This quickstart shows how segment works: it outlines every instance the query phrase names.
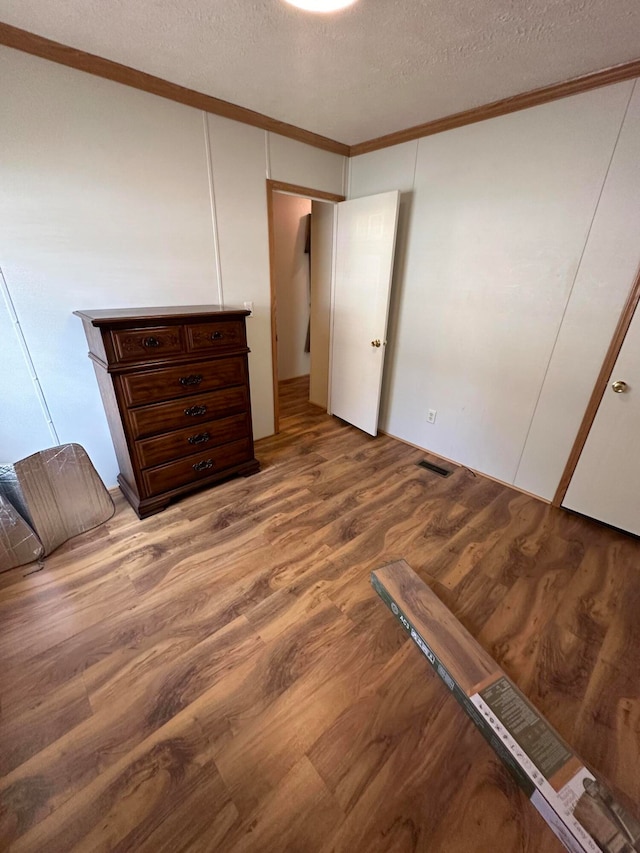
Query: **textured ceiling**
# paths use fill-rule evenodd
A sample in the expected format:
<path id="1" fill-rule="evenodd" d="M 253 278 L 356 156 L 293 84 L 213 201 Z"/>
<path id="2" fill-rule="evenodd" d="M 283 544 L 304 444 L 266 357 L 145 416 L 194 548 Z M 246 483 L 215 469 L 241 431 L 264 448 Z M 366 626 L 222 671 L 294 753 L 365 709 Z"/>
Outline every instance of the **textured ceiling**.
<path id="1" fill-rule="evenodd" d="M 0 18 L 5 22 L 163 78 L 351 145 L 492 101 L 640 57 L 640 0 L 360 0 L 355 6 L 331 15 L 311 15 L 279 0 L 27 0 L 0 0 Z"/>

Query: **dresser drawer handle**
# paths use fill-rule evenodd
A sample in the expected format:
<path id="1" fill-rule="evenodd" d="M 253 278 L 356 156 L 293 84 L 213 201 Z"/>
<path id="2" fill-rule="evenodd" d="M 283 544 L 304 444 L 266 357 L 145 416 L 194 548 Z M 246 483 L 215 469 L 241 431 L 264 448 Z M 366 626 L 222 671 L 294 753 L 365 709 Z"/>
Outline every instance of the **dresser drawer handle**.
<path id="1" fill-rule="evenodd" d="M 212 458 L 207 460 L 203 460 L 192 465 L 193 469 L 198 472 L 208 469 L 212 468 L 214 464 Z"/>
<path id="2" fill-rule="evenodd" d="M 211 437 L 208 432 L 204 432 L 199 434 L 194 435 L 188 438 L 188 443 L 195 445 L 202 444 L 210 441 Z"/>
<path id="3" fill-rule="evenodd" d="M 214 331 L 210 336 L 211 340 L 219 340 L 223 338 L 224 336 L 223 332 L 219 331 Z"/>
<path id="4" fill-rule="evenodd" d="M 182 377 L 178 380 L 182 386 L 191 386 L 198 385 L 202 382 L 203 376 L 198 374 L 194 374 L 186 377 Z"/>
<path id="5" fill-rule="evenodd" d="M 143 346 L 149 348 L 155 348 L 160 346 L 162 344 L 158 338 L 151 336 L 142 339 Z"/>
<path id="6" fill-rule="evenodd" d="M 207 411 L 206 405 L 194 405 L 194 406 L 184 409 L 184 414 L 188 416 L 199 416 L 204 415 Z"/>

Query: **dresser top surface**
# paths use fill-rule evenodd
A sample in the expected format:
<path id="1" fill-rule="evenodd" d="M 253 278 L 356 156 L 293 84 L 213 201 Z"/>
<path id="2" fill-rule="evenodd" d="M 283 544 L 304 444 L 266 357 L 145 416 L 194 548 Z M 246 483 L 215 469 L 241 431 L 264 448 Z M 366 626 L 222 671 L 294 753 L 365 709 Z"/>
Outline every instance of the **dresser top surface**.
<path id="1" fill-rule="evenodd" d="M 94 326 L 99 326 L 124 323 L 135 321 L 172 320 L 182 322 L 209 316 L 247 316 L 251 313 L 247 309 L 239 307 L 223 307 L 219 305 L 197 305 L 193 306 L 170 306 L 126 308 L 87 310 L 75 310 L 73 314 L 89 321 Z"/>

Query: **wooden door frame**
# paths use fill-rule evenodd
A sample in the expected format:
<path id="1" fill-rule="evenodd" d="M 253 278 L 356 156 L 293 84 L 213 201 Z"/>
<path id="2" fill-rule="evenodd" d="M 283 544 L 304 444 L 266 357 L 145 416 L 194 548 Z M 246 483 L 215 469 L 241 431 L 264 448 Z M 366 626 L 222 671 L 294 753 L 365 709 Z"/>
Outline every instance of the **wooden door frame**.
<path id="1" fill-rule="evenodd" d="M 278 364 L 277 335 L 277 314 L 274 223 L 273 196 L 275 192 L 307 198 L 314 200 L 336 203 L 346 200 L 345 196 L 311 188 L 268 179 L 266 181 L 270 277 L 270 302 L 272 357 L 272 372 L 274 407 L 274 434 L 279 433 Z"/>
<path id="2" fill-rule="evenodd" d="M 570 454 L 552 502 L 553 506 L 560 507 L 563 501 L 583 450 L 601 402 L 607 388 L 609 379 L 613 370 L 640 299 L 640 269 L 639 269 L 619 318 L 615 331 L 606 354 Z"/>

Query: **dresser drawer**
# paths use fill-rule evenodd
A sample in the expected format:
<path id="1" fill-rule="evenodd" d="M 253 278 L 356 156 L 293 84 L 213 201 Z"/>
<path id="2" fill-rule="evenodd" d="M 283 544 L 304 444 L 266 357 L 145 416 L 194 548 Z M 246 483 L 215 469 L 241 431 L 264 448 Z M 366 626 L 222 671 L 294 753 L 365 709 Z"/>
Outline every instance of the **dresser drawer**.
<path id="1" fill-rule="evenodd" d="M 208 422 L 198 427 L 194 426 L 159 436 L 138 441 L 136 445 L 141 469 L 155 466 L 201 451 L 204 455 L 212 448 L 249 435 L 249 414 L 241 414 Z"/>
<path id="2" fill-rule="evenodd" d="M 202 363 L 153 370 L 145 370 L 138 373 L 121 376 L 121 385 L 127 405 L 132 406 L 210 391 L 216 389 L 236 385 L 243 385 L 246 381 L 245 356 L 239 356 Z"/>
<path id="3" fill-rule="evenodd" d="M 156 360 L 169 356 L 184 353 L 184 346 L 182 330 L 181 326 L 158 326 L 138 329 L 117 329 L 110 332 L 116 359 L 119 362 L 131 362 Z"/>
<path id="4" fill-rule="evenodd" d="M 252 459 L 252 444 L 248 438 L 214 448 L 172 463 L 148 469 L 142 472 L 144 484 L 148 495 L 160 494 L 185 485 L 205 480 L 235 466 Z"/>
<path id="5" fill-rule="evenodd" d="M 134 438 L 156 435 L 189 426 L 193 427 L 195 432 L 200 432 L 200 424 L 215 419 L 249 411 L 248 389 L 245 385 L 196 395 L 166 403 L 155 404 L 129 410 L 128 414 Z"/>
<path id="6" fill-rule="evenodd" d="M 245 348 L 246 342 L 245 324 L 241 321 L 231 320 L 194 324 L 189 324 L 185 326 L 187 346 L 189 351 L 203 353 Z"/>

